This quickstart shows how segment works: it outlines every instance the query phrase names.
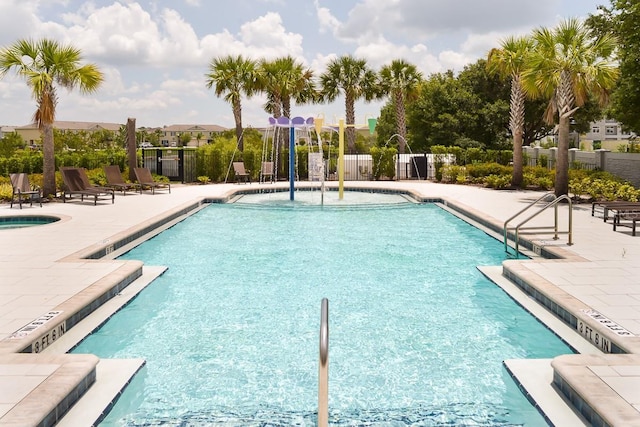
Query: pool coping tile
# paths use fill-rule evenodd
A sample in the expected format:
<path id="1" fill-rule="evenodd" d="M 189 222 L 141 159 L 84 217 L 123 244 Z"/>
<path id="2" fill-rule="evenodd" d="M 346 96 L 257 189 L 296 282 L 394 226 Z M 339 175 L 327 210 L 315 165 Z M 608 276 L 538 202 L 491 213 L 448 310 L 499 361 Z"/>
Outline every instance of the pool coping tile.
<path id="1" fill-rule="evenodd" d="M 47 307 L 46 301 L 57 301 L 54 297 L 44 297 L 42 313 L 61 311 L 48 323 L 25 339 L 10 339 L 11 332 L 0 335 L 0 361 L 15 357 L 41 365 L 41 373 L 46 373 L 54 359 L 71 375 L 66 383 L 60 374 L 53 373 L 39 386 L 35 386 L 29 396 L 39 396 L 55 379 L 70 396 L 79 396 L 94 382 L 97 359 L 93 356 L 74 364 L 63 349 L 62 340 L 52 341 L 51 326 L 65 325 L 63 333 L 80 332 L 79 322 L 95 313 L 143 276 L 143 264 L 136 261 L 112 261 L 116 256 L 149 236 L 159 233 L 207 204 L 229 201 L 239 192 L 287 191 L 288 183 L 254 184 L 243 186 L 233 184 L 197 185 L 176 185 L 170 196 L 132 195 L 117 198 L 116 203 L 94 206 L 76 203 L 47 203 L 41 208 L 30 208 L 21 214 L 39 213 L 61 217 L 61 221 L 41 226 L 3 232 L 10 243 L 8 248 L 0 248 L 0 275 L 0 300 L 17 312 L 32 300 L 21 300 L 17 294 L 45 294 L 56 288 L 75 289 L 66 300 Z M 600 310 L 610 310 L 609 316 L 614 323 L 626 322 L 640 327 L 640 319 L 633 319 L 633 310 L 640 305 L 640 295 L 626 294 L 628 301 L 623 298 L 625 280 L 639 272 L 640 241 L 625 233 L 613 232 L 610 225 L 590 216 L 590 209 L 574 209 L 574 246 L 536 234 L 520 240 L 523 249 L 544 255 L 546 259 L 508 260 L 502 264 L 503 275 L 576 331 L 581 326 L 609 340 L 613 354 L 592 355 L 582 354 L 560 356 L 551 361 L 554 373 L 554 385 L 597 425 L 615 425 L 619 422 L 640 424 L 639 404 L 628 391 L 640 386 L 636 373 L 640 366 L 640 340 L 637 336 L 622 337 L 587 313 L 600 303 Z M 418 181 L 354 183 L 345 184 L 345 190 L 377 191 L 410 195 L 422 201 L 442 203 L 443 208 L 454 211 L 478 223 L 499 239 L 503 225 L 508 216 L 539 196 L 540 192 L 490 190 L 482 188 Z M 30 417 L 29 425 L 47 425 L 69 407 L 71 397 L 55 397 L 49 394 L 38 403 L 50 412 L 41 408 Z M 0 421 L 19 410 L 23 413 L 22 400 L 17 406 L 0 401 Z M 616 318 L 616 306 L 606 305 L 621 301 L 628 304 L 627 319 Z M 50 341 L 41 354 L 18 353 L 31 350 L 35 342 L 41 342 L 47 335 Z M 18 214 L 16 210 L 4 209 L 0 206 L 0 217 Z M 617 289 L 610 286 L 608 277 L 621 278 Z M 296 183 L 307 190 L 317 187 L 317 183 Z M 0 316 L 0 325 L 16 325 L 11 320 Z M 611 401 L 603 406 L 598 398 L 605 395 Z M 337 182 L 326 184 L 331 191 L 337 190 Z M 584 300 L 590 294 L 608 297 Z M 52 405 L 59 409 L 57 415 L 51 416 Z M 24 243 L 38 241 L 38 249 Z M 591 287 L 597 294 L 579 291 Z M 578 281 L 578 277 L 589 279 L 593 284 Z M 591 392 L 587 385 L 597 386 L 599 390 Z M 77 275 L 80 269 L 87 272 L 87 276 Z"/>

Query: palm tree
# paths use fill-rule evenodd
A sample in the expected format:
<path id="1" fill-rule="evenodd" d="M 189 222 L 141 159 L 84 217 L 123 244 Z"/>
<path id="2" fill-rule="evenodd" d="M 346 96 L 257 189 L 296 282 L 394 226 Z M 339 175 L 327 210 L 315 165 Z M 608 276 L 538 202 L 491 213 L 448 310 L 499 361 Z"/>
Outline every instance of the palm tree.
<path id="1" fill-rule="evenodd" d="M 525 120 L 525 93 L 521 83 L 521 77 L 524 70 L 527 58 L 533 47 L 533 40 L 529 37 L 508 37 L 501 42 L 501 48 L 491 50 L 488 57 L 487 67 L 491 73 L 500 75 L 502 78 L 511 78 L 510 108 L 509 127 L 513 136 L 513 163 L 512 186 L 521 188 L 523 181 L 523 152 L 522 148 Z"/>
<path id="2" fill-rule="evenodd" d="M 235 122 L 235 129 L 238 147 L 239 151 L 243 151 L 243 146 L 242 135 L 243 131 L 242 124 L 242 112 L 241 99 L 243 94 L 249 97 L 253 95 L 257 88 L 257 65 L 256 61 L 246 58 L 241 55 L 235 56 L 230 55 L 225 57 L 220 57 L 213 59 L 209 66 L 209 72 L 206 76 L 206 84 L 207 88 L 215 87 L 215 93 L 218 98 L 224 95 L 224 99 L 231 104 Z"/>
<path id="3" fill-rule="evenodd" d="M 204 135 L 200 130 L 195 136 L 196 142 L 197 140 L 197 144 L 198 148 L 200 146 L 200 142 L 204 136 Z"/>
<path id="4" fill-rule="evenodd" d="M 33 118 L 42 133 L 43 147 L 43 196 L 56 195 L 54 140 L 53 133 L 53 127 L 58 99 L 57 94 L 57 85 L 70 90 L 78 87 L 82 94 L 95 92 L 103 80 L 103 75 L 94 64 L 81 65 L 81 52 L 77 48 L 61 44 L 54 40 L 42 39 L 37 41 L 29 40 L 20 40 L 9 46 L 0 50 L 0 76 L 3 76 L 13 68 L 19 76 L 23 77 L 32 91 L 32 95 L 38 106 Z"/>
<path id="5" fill-rule="evenodd" d="M 555 192 L 556 196 L 568 194 L 569 170 L 568 155 L 570 125 L 570 118 L 577 109 L 582 106 L 591 94 L 596 94 L 601 104 L 606 104 L 610 90 L 614 88 L 620 73 L 612 59 L 616 45 L 615 38 L 607 34 L 595 39 L 582 21 L 572 18 L 562 22 L 552 30 L 545 28 L 536 29 L 533 34 L 534 49 L 528 60 L 522 75 L 522 84 L 525 92 L 534 96 L 550 100 L 545 115 L 547 123 L 554 123 L 557 114 L 559 122 L 558 129 L 558 150 L 557 154 Z"/>
<path id="6" fill-rule="evenodd" d="M 290 56 L 286 56 L 270 61 L 265 60 L 261 61 L 259 69 L 260 83 L 260 88 L 267 93 L 268 100 L 264 110 L 276 117 L 283 115 L 290 118 L 291 112 L 291 102 L 292 98 L 299 104 L 315 100 L 315 86 L 313 80 L 313 71 L 309 69 L 305 69 L 303 65 Z"/>
<path id="7" fill-rule="evenodd" d="M 367 101 L 371 101 L 379 96 L 379 92 L 378 79 L 376 73 L 368 67 L 365 60 L 357 59 L 350 55 L 345 55 L 331 61 L 328 65 L 327 69 L 320 77 L 321 94 L 324 99 L 329 102 L 333 102 L 339 94 L 343 94 L 345 98 L 345 102 L 346 124 L 347 128 L 346 132 L 348 147 L 351 153 L 355 151 L 356 132 L 354 127 L 355 121 L 355 102 L 363 97 Z"/>
<path id="8" fill-rule="evenodd" d="M 396 133 L 400 136 L 399 149 L 399 153 L 404 153 L 407 133 L 406 124 L 406 102 L 417 98 L 419 91 L 419 85 L 422 79 L 422 74 L 418 71 L 416 66 L 403 60 L 393 60 L 390 64 L 383 67 L 380 72 L 381 88 L 382 92 L 390 95 L 395 108 L 396 127 L 397 127 Z"/>

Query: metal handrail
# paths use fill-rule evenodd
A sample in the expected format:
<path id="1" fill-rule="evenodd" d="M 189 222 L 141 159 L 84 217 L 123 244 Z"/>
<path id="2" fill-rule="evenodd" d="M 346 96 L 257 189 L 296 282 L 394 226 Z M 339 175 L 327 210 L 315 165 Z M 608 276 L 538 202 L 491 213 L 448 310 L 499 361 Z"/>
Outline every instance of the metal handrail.
<path id="1" fill-rule="evenodd" d="M 519 236 L 521 227 L 550 207 L 554 207 L 554 227 L 529 227 L 528 230 L 546 230 L 553 229 L 554 240 L 557 240 L 559 234 L 568 234 L 568 245 L 573 245 L 572 236 L 572 200 L 566 195 L 560 195 L 539 210 L 522 221 L 515 228 L 514 242 L 515 244 L 515 257 L 518 258 L 519 254 Z M 558 203 L 565 199 L 568 203 L 568 230 L 565 232 L 558 230 Z M 541 200 L 551 193 L 547 193 L 519 212 L 507 220 L 504 225 L 504 239 L 505 251 L 508 252 L 508 247 L 507 243 L 508 235 L 508 222 L 512 220 L 527 210 Z"/>
<path id="2" fill-rule="evenodd" d="M 534 201 L 518 212 L 504 222 L 503 231 L 504 229 L 504 244 L 505 252 L 508 252 L 508 246 L 507 242 L 508 238 L 507 234 L 508 230 L 508 223 L 526 211 L 532 207 L 537 203 L 548 196 L 555 193 L 550 192 L 546 193 L 539 198 Z"/>
<path id="3" fill-rule="evenodd" d="M 318 427 L 328 426 L 328 365 L 329 345 L 328 304 L 328 298 L 323 298 L 321 302 L 320 342 L 319 343 L 319 370 L 318 393 Z"/>

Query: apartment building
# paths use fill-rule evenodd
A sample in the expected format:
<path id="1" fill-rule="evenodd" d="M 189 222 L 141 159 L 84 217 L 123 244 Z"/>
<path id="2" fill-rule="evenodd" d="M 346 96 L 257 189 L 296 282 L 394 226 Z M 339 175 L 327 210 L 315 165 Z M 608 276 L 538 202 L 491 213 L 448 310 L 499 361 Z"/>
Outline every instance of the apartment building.
<path id="1" fill-rule="evenodd" d="M 166 126 L 159 128 L 162 133 L 160 141 L 163 146 L 175 146 L 182 145 L 180 142 L 185 134 L 189 135 L 190 137 L 189 141 L 184 145 L 197 147 L 208 143 L 213 140 L 215 136 L 229 129 L 216 125 L 201 125 L 179 124 L 173 124 L 175 125 Z"/>
<path id="2" fill-rule="evenodd" d="M 84 131 L 89 133 L 104 130 L 118 132 L 124 124 L 115 123 L 93 122 L 56 121 L 53 124 L 54 129 L 71 132 L 77 132 Z M 17 126 L 14 129 L 23 139 L 29 146 L 36 146 L 41 144 L 41 132 L 36 122 L 23 126 Z"/>
<path id="3" fill-rule="evenodd" d="M 228 129 L 217 125 L 173 125 L 157 128 L 138 128 L 137 131 L 143 131 L 149 134 L 157 133 L 162 146 L 176 146 L 180 145 L 180 137 L 185 134 L 189 134 L 191 140 L 185 145 L 192 146 L 197 146 L 205 144 L 211 141 L 215 135 L 227 130 Z M 89 133 L 104 130 L 118 132 L 125 124 L 116 123 L 90 122 L 55 121 L 53 127 L 58 130 L 70 132 L 77 132 L 84 131 Z M 41 144 L 41 133 L 36 123 L 32 123 L 27 125 L 14 127 L 6 126 L 2 126 L 2 132 L 6 132 L 10 129 L 17 132 L 29 146 L 37 146 Z"/>

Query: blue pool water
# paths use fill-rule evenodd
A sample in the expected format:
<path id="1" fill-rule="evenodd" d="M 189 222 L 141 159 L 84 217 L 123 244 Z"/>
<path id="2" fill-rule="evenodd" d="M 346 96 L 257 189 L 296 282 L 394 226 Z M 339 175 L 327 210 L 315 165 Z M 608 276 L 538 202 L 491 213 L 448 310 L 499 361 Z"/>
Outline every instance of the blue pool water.
<path id="1" fill-rule="evenodd" d="M 572 351 L 475 269 L 480 265 L 499 265 L 504 258 L 502 244 L 435 205 L 406 204 L 372 208 L 303 208 L 285 203 L 275 207 L 235 204 L 210 206 L 126 254 L 123 258 L 144 260 L 147 265 L 167 265 L 168 271 L 73 351 L 77 353 L 90 352 L 106 358 L 145 358 L 147 362 L 101 425 L 106 426 L 314 425 L 316 421 L 320 300 L 326 296 L 330 302 L 329 422 L 333 425 L 420 426 L 541 426 L 546 424 L 506 373 L 501 361 L 512 358 L 547 358 Z"/>

